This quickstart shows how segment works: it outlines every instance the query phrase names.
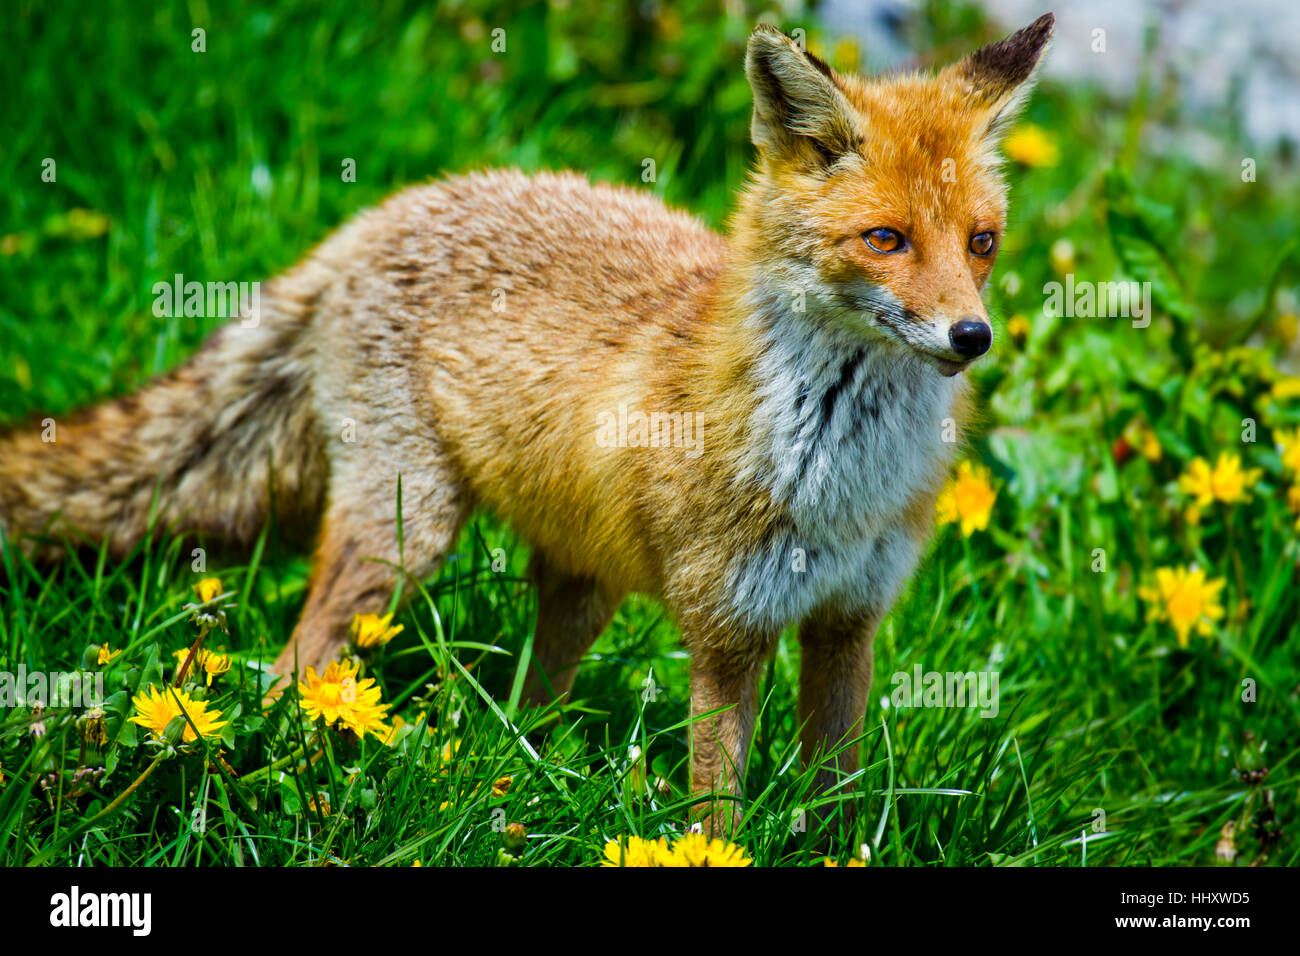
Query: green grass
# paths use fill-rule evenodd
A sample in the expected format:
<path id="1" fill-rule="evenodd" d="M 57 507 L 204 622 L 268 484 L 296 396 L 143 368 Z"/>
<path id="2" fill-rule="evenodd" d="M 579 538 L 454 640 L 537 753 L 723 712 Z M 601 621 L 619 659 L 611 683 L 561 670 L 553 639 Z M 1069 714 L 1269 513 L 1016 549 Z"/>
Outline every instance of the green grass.
<path id="1" fill-rule="evenodd" d="M 971 453 L 994 470 L 1000 491 L 989 528 L 967 537 L 947 526 L 881 630 L 858 789 L 817 797 L 795 754 L 798 644 L 786 635 L 766 672 L 739 842 L 759 865 L 807 865 L 869 845 L 875 865 L 1174 865 L 1211 863 L 1224 824 L 1236 824 L 1237 863 L 1295 864 L 1300 737 L 1297 535 L 1273 433 L 1300 422 L 1296 400 L 1268 397 L 1287 327 L 1271 285 L 1294 291 L 1298 266 L 1282 254 L 1300 216 L 1296 167 L 1239 139 L 1231 117 L 1197 119 L 1261 165 L 1258 183 L 1149 149 L 1147 129 L 1179 119 L 1176 101 L 1154 93 L 1130 105 L 1046 85 L 1027 114 L 1062 146 L 1059 166 L 1011 167 L 1012 225 L 989 298 L 995 317 L 1027 316 L 1032 329 L 1022 346 L 1005 333 L 976 377 L 987 422 Z M 255 281 L 291 264 L 347 216 L 407 182 L 486 165 L 573 169 L 646 188 L 720 226 L 748 164 L 748 96 L 739 64 L 754 14 L 725 19 L 710 3 L 687 3 L 640 24 L 636 4 L 385 4 L 362 14 L 353 3 L 284 3 L 269 7 L 167 4 L 151 12 L 123 3 L 72 13 L 20 2 L 6 19 L 3 176 L 0 258 L 0 423 L 12 423 L 125 393 L 187 357 L 212 322 L 152 315 L 152 284 L 174 275 Z M 0 584 L 0 669 L 73 669 L 93 644 L 124 651 L 105 669 L 108 743 L 85 746 L 76 713 L 47 710 L 37 736 L 29 708 L 0 710 L 0 864 L 160 865 L 493 864 L 509 820 L 528 827 L 527 865 L 596 863 L 606 838 L 680 831 L 687 810 L 687 664 L 672 624 L 653 600 L 629 599 L 585 663 L 563 722 L 511 708 L 535 609 L 523 545 L 489 516 L 478 517 L 443 570 L 398 617 L 406 631 L 368 667 L 396 712 L 413 726 L 395 748 L 320 736 L 298 718 L 292 694 L 263 714 L 258 667 L 286 642 L 302 603 L 308 564 L 269 533 L 253 554 L 210 556 L 207 570 L 234 592 L 225 644 L 238 663 L 207 695 L 231 722 L 209 773 L 203 751 L 167 759 L 109 815 L 95 819 L 151 765 L 154 750 L 128 721 L 131 693 L 172 673 L 173 653 L 193 642 L 191 540 L 162 536 L 120 563 L 89 553 L 38 568 L 7 547 Z M 1158 287 L 1156 320 L 1145 330 L 1121 320 L 1060 320 L 1042 312 L 1057 240 L 1073 244 L 1072 270 L 1080 279 L 1149 278 Z M 1183 648 L 1137 593 L 1159 567 L 1195 563 L 1224 581 L 1225 620 Z M 884 707 L 894 673 L 922 670 L 999 672 L 1001 713 L 985 720 L 969 709 Z M 1175 483 L 1194 458 L 1227 451 L 1264 471 L 1248 503 L 1210 508 L 1192 526 Z M 916 46 L 963 50 L 988 36 L 970 11 L 936 5 Z M 1159 462 L 1113 454 L 1117 438 L 1149 425 L 1164 448 Z M 207 53 L 190 52 L 193 27 L 205 27 Z M 489 49 L 495 27 L 507 29 L 507 53 Z M 57 160 L 57 183 L 41 181 L 43 158 Z M 1257 422 L 1257 442 L 1241 442 L 1243 417 Z M 284 758 L 324 748 L 309 768 Z M 357 182 L 340 180 L 345 158 L 357 160 Z M 644 158 L 656 160 L 656 182 L 641 181 Z M 491 570 L 496 547 L 508 554 L 507 571 Z M 513 778 L 505 797 L 490 794 L 500 776 Z M 1255 681 L 1257 700 L 1242 702 L 1244 679 Z M 790 824 L 820 801 L 805 830 Z"/>

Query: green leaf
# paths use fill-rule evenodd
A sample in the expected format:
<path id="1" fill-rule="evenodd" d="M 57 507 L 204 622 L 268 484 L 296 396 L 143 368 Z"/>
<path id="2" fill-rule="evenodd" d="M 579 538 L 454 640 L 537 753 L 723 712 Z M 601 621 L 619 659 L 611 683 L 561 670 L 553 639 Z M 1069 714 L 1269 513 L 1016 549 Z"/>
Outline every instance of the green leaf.
<path id="1" fill-rule="evenodd" d="M 1138 282 L 1150 283 L 1152 303 L 1176 319 L 1186 322 L 1191 320 L 1193 312 L 1185 297 L 1167 248 L 1172 245 L 1177 232 L 1173 210 L 1156 204 L 1137 195 L 1131 179 L 1126 173 L 1112 169 L 1106 177 L 1107 207 L 1107 223 L 1112 242 L 1124 272 Z"/>

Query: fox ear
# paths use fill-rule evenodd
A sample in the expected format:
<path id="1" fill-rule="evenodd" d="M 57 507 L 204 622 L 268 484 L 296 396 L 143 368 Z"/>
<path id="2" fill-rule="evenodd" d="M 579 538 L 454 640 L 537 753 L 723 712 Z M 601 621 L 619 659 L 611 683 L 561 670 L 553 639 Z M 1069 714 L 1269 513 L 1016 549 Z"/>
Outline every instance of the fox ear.
<path id="1" fill-rule="evenodd" d="M 746 74 L 753 93 L 754 105 L 751 132 L 752 142 L 765 155 L 805 161 L 809 165 L 826 167 L 853 149 L 857 142 L 853 109 L 845 97 L 831 68 L 818 58 L 802 50 L 792 39 L 773 27 L 764 24 L 756 28 L 749 40 L 746 58 Z"/>
<path id="2" fill-rule="evenodd" d="M 970 98 L 987 112 L 986 136 L 1000 138 L 1025 102 L 1033 88 L 1033 73 L 1051 38 L 1054 25 L 1054 14 L 1049 12 L 1010 36 L 977 50 L 946 70 L 967 88 Z"/>

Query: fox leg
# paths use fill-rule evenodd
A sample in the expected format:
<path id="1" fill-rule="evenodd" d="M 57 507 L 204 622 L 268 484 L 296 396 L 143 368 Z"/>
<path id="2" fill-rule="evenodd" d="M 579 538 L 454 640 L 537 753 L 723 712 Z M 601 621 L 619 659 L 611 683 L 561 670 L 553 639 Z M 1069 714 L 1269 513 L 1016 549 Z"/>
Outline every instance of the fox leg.
<path id="1" fill-rule="evenodd" d="M 722 838 L 740 822 L 745 767 L 755 722 L 758 682 L 773 641 L 769 639 L 754 641 L 719 639 L 718 635 L 706 645 L 691 640 L 687 628 L 687 643 L 691 648 L 691 788 L 696 796 L 709 796 L 695 805 L 693 816 L 704 824 L 705 833 Z M 707 717 L 703 716 L 720 708 L 728 708 Z"/>
<path id="2" fill-rule="evenodd" d="M 524 698 L 535 706 L 564 697 L 571 689 L 582 657 L 608 625 L 621 601 L 621 596 L 615 596 L 590 579 L 565 574 L 551 565 L 540 551 L 534 551 L 528 568 L 538 587 L 538 607 L 533 648 L 533 662 L 525 679 Z"/>
<path id="3" fill-rule="evenodd" d="M 346 643 L 355 613 L 384 613 L 397 584 L 400 566 L 417 581 L 431 574 L 454 544 L 469 507 L 450 471 L 435 460 L 407 461 L 400 471 L 394 462 L 371 467 L 349 466 L 331 480 L 330 502 L 324 517 L 306 604 L 290 641 L 273 665 L 273 672 L 288 675 L 309 665 L 319 669 L 337 656 Z M 402 538 L 399 556 L 396 507 L 399 473 L 402 493 Z"/>
<path id="4" fill-rule="evenodd" d="M 800 673 L 799 718 L 803 726 L 801 741 L 805 761 L 810 767 L 826 759 L 816 775 L 819 789 L 828 790 L 844 775 L 854 772 L 859 764 L 857 744 L 844 745 L 860 736 L 863 730 L 864 714 L 872 678 L 873 644 L 879 617 L 873 614 L 850 616 L 823 613 L 804 622 L 799 631 L 802 655 Z"/>

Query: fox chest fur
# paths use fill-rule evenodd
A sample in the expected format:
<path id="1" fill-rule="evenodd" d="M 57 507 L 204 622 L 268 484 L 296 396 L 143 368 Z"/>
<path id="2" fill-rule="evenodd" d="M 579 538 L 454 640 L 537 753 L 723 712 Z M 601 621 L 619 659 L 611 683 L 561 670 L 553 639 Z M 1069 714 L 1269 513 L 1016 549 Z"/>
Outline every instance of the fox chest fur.
<path id="1" fill-rule="evenodd" d="M 963 380 L 943 378 L 899 348 L 852 334 L 851 319 L 832 307 L 811 316 L 785 313 L 777 296 L 759 297 L 752 319 L 764 347 L 755 366 L 759 390 L 748 480 L 758 481 L 773 500 L 775 518 L 756 544 L 738 553 L 729 568 L 727 585 L 732 612 L 750 629 L 780 629 L 825 605 L 850 613 L 884 613 L 913 568 L 924 544 L 926 516 L 920 513 L 948 471 L 955 439 L 954 403 Z"/>

